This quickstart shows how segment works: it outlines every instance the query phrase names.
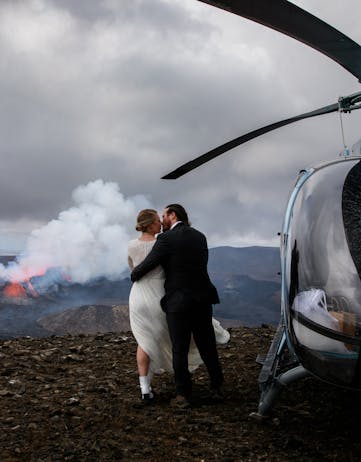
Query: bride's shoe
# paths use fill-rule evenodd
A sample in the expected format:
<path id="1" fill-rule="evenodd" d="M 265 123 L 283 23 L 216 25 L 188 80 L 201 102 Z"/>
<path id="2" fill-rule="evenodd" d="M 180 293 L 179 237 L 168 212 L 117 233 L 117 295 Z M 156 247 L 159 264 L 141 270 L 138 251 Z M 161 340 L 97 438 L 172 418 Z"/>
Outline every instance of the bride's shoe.
<path id="1" fill-rule="evenodd" d="M 153 403 L 154 401 L 154 395 L 151 391 L 150 393 L 142 394 L 142 404 L 147 405 L 149 405 Z"/>

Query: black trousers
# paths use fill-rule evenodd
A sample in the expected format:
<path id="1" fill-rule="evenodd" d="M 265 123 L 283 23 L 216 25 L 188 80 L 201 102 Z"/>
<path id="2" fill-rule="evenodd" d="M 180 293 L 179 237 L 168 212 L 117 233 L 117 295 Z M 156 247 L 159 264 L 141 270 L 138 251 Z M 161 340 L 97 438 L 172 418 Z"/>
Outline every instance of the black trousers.
<path id="1" fill-rule="evenodd" d="M 171 312 L 166 314 L 169 332 L 172 343 L 173 365 L 175 380 L 176 393 L 183 396 L 190 397 L 192 388 L 191 376 L 188 369 L 188 355 L 192 333 L 201 357 L 208 371 L 212 388 L 218 388 L 223 382 L 223 373 L 219 361 L 212 321 L 212 305 L 201 306 L 197 305 L 189 309 L 185 312 Z"/>

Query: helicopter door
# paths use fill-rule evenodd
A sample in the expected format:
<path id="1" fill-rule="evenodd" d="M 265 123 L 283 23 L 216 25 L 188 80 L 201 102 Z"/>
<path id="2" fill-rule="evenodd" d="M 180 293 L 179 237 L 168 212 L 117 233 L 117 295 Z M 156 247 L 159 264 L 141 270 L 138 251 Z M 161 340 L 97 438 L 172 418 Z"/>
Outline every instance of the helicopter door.
<path id="1" fill-rule="evenodd" d="M 361 387 L 361 365 L 359 359 L 361 324 L 361 164 L 359 159 L 354 158 L 325 164 L 315 169 L 299 189 L 297 196 L 293 203 L 287 234 L 288 238 L 284 252 L 286 263 L 284 279 L 285 290 L 284 311 L 290 340 L 295 351 L 304 366 L 313 373 L 323 379 L 346 386 Z"/>

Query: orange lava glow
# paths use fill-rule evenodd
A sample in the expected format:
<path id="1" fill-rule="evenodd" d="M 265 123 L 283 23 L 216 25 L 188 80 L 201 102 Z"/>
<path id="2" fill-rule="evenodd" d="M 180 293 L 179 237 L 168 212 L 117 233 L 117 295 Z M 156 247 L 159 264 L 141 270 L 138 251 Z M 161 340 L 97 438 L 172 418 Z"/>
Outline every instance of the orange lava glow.
<path id="1" fill-rule="evenodd" d="M 30 278 L 34 276 L 41 276 L 45 274 L 46 268 L 43 269 L 33 270 L 30 268 L 26 267 L 22 268 L 22 272 L 23 278 L 21 279 L 22 285 L 19 281 L 19 279 L 11 282 L 4 288 L 3 292 L 3 296 L 7 297 L 22 298 L 26 298 L 28 293 L 35 298 L 39 296 L 35 289 L 31 283 Z"/>
<path id="2" fill-rule="evenodd" d="M 20 298 L 20 297 L 24 298 L 28 295 L 26 295 L 26 291 L 22 285 L 18 283 L 9 283 L 4 289 L 2 294 L 6 297 L 13 297 Z"/>
<path id="3" fill-rule="evenodd" d="M 29 281 L 30 279 L 31 278 L 35 276 L 42 276 L 46 273 L 47 269 L 48 268 L 44 268 L 35 270 L 31 268 L 27 267 L 22 267 L 23 280 L 25 281 Z"/>
<path id="4" fill-rule="evenodd" d="M 38 294 L 34 288 L 30 281 L 30 279 L 29 279 L 27 280 L 26 280 L 28 288 L 29 288 L 30 292 L 33 297 L 38 297 Z"/>

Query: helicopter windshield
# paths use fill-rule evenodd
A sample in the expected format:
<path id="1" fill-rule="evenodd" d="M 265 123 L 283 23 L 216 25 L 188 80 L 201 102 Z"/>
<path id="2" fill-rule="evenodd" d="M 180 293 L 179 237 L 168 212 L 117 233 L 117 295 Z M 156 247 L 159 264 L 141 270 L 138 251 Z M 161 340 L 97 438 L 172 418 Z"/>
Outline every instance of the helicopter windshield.
<path id="1" fill-rule="evenodd" d="M 344 384 L 350 384 L 357 380 L 361 382 L 361 367 L 357 366 L 360 341 L 361 311 L 361 166 L 359 159 L 329 163 L 317 169 L 304 183 L 298 193 L 293 206 L 291 219 L 288 231 L 288 241 L 285 251 L 287 264 L 286 275 L 287 301 L 285 301 L 289 327 L 298 355 L 303 356 L 303 363 L 318 361 L 316 369 L 323 378 L 339 379 Z M 341 367 L 334 368 L 329 366 L 336 361 L 346 365 L 347 374 Z M 315 370 L 315 363 L 310 369 Z"/>

